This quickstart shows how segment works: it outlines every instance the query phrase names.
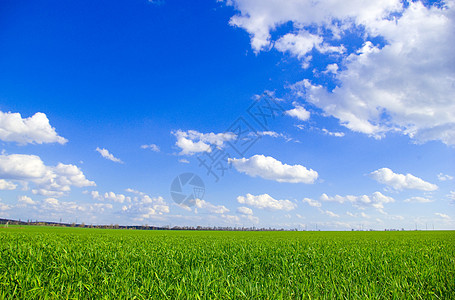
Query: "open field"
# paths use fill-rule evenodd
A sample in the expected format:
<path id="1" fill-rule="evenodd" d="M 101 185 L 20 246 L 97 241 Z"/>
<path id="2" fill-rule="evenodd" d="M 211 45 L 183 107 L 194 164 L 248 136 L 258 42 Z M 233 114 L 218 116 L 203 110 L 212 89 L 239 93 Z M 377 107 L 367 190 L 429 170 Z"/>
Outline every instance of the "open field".
<path id="1" fill-rule="evenodd" d="M 258 298 L 263 299 L 315 298 L 426 299 L 455 299 L 455 231 L 385 232 L 217 232 L 181 231 L 146 231 L 37 227 L 33 226 L 11 227 L 0 229 L 0 299 L 71 298 L 109 298 L 218 299 Z"/>

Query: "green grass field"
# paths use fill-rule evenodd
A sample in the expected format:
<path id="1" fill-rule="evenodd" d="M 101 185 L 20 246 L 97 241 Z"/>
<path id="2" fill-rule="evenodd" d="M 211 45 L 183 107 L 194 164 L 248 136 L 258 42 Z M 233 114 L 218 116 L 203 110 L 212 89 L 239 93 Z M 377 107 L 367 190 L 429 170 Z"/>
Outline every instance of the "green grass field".
<path id="1" fill-rule="evenodd" d="M 112 230 L 24 226 L 10 228 L 0 228 L 0 299 L 74 298 L 83 299 L 124 299 L 128 298 L 145 299 L 303 299 L 332 299 L 337 298 L 358 299 L 455 299 L 455 231 L 387 232 L 225 232 Z"/>

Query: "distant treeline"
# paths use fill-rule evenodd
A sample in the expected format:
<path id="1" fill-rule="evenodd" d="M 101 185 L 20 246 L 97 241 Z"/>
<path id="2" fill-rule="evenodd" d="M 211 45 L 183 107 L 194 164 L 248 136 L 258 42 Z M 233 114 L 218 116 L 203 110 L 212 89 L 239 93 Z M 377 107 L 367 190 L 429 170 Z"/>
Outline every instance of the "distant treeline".
<path id="1" fill-rule="evenodd" d="M 30 220 L 24 221 L 21 220 L 3 219 L 0 218 L 0 224 L 17 225 L 51 226 L 62 227 L 96 228 L 105 229 L 118 229 L 141 230 L 194 230 L 227 231 L 297 231 L 297 229 L 281 229 L 267 228 L 245 227 L 215 227 L 199 226 L 195 227 L 191 226 L 172 226 L 174 227 L 167 226 L 161 227 L 157 226 L 143 225 L 120 225 L 116 224 L 106 225 L 88 225 L 84 223 L 68 223 L 54 222 L 40 221 L 36 220 L 34 221 Z"/>

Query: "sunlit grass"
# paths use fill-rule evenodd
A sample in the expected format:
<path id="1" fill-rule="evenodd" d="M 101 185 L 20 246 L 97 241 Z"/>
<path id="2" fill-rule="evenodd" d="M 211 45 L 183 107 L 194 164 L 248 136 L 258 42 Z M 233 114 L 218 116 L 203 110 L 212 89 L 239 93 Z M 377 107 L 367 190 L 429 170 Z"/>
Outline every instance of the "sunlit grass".
<path id="1" fill-rule="evenodd" d="M 37 227 L 20 227 L 0 228 L 0 298 L 12 299 L 57 298 L 77 298 L 82 299 L 105 298 L 117 299 L 126 298 L 149 299 L 153 298 L 176 299 L 226 299 L 249 298 L 269 299 L 292 298 L 346 298 L 395 299 L 414 298 L 418 299 L 439 298 L 446 299 L 455 298 L 455 233 L 447 231 L 409 232 L 207 232 L 185 231 L 143 231 Z"/>

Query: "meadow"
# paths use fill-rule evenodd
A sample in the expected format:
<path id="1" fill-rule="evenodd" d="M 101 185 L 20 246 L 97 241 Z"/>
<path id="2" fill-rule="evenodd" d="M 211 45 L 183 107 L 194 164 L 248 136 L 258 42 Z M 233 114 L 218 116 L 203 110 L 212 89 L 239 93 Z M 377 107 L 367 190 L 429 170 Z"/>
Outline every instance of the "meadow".
<path id="1" fill-rule="evenodd" d="M 455 231 L 377 232 L 232 232 L 210 231 L 151 231 L 25 226 L 0 228 L 0 299 L 235 299 L 455 299 Z"/>

